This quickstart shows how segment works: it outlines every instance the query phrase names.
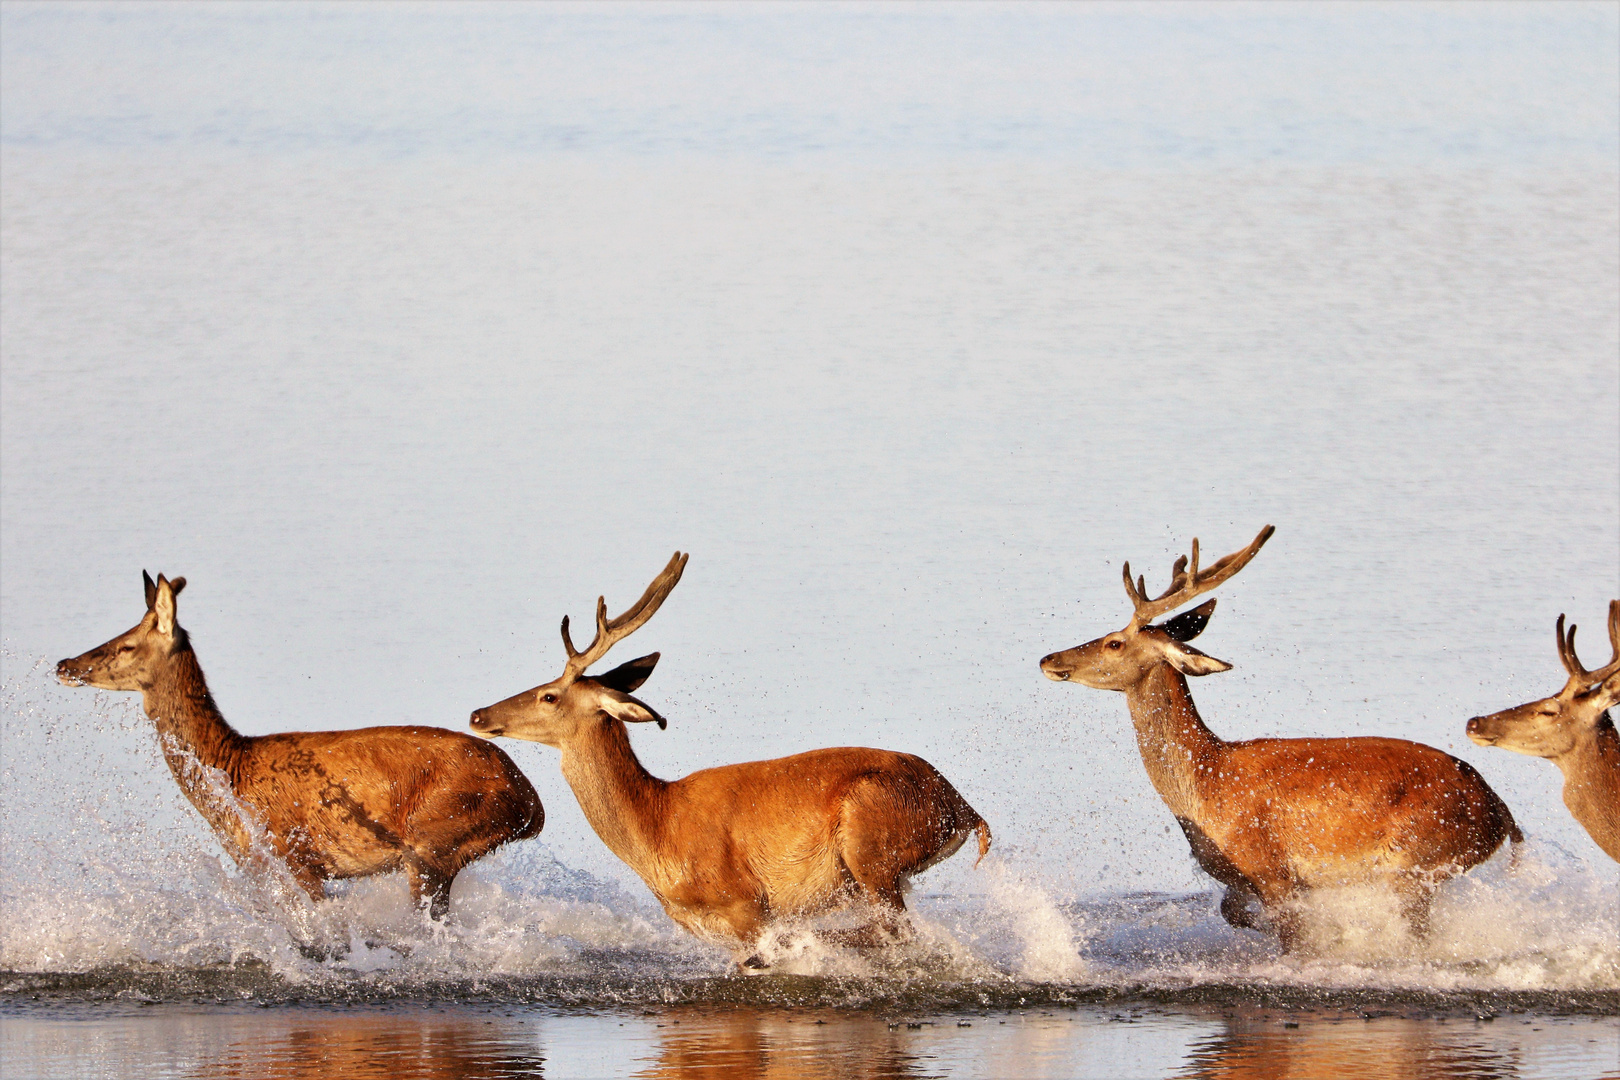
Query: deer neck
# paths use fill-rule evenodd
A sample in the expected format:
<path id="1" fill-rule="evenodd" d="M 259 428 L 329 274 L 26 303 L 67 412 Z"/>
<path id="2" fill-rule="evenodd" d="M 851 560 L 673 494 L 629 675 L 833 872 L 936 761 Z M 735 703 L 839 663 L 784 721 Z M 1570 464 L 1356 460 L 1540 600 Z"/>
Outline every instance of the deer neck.
<path id="1" fill-rule="evenodd" d="M 188 648 L 183 648 L 173 655 L 150 687 L 143 689 L 143 707 L 155 725 L 161 738 L 165 756 L 183 786 L 189 789 L 197 780 L 190 769 L 183 768 L 182 759 L 188 757 L 205 766 L 223 771 L 234 785 L 238 779 L 244 740 L 226 721 L 214 702 L 194 653 Z"/>
<path id="2" fill-rule="evenodd" d="M 1620 860 L 1620 737 L 1612 721 L 1603 717 L 1589 735 L 1580 739 L 1573 750 L 1554 759 L 1564 775 L 1563 800 L 1573 815 L 1612 857 Z"/>
<path id="3" fill-rule="evenodd" d="M 664 835 L 665 805 L 669 783 L 651 775 L 634 754 L 623 721 L 604 717 L 562 747 L 561 769 L 590 825 L 607 847 L 646 880 Z"/>
<path id="4" fill-rule="evenodd" d="M 1125 692 L 1141 756 L 1154 787 L 1175 816 L 1196 821 L 1202 817 L 1205 787 L 1217 774 L 1224 743 L 1205 726 L 1192 700 L 1185 676 L 1164 662 L 1153 666 L 1142 680 Z"/>

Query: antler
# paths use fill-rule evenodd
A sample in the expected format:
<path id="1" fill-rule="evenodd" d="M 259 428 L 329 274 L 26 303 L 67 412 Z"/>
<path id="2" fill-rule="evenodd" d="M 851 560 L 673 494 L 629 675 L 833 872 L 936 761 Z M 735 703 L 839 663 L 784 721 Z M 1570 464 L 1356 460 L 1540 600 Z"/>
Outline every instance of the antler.
<path id="1" fill-rule="evenodd" d="M 1620 670 L 1620 599 L 1610 602 L 1608 630 L 1613 655 L 1610 661 L 1602 667 L 1590 672 L 1581 665 L 1575 650 L 1575 635 L 1577 627 L 1571 623 L 1566 636 L 1564 628 L 1565 615 L 1560 614 L 1556 626 L 1559 658 L 1570 676 L 1570 681 L 1584 687 L 1606 679 Z"/>
<path id="2" fill-rule="evenodd" d="M 568 616 L 562 618 L 561 633 L 568 657 L 565 672 L 577 678 L 608 652 L 613 645 L 627 637 L 646 623 L 659 608 L 682 575 L 689 556 L 677 551 L 663 570 L 646 589 L 641 598 L 621 615 L 611 620 L 606 617 L 605 597 L 599 597 L 596 615 L 597 630 L 592 641 L 583 652 L 575 649 L 570 637 Z"/>
<path id="3" fill-rule="evenodd" d="M 1199 543 L 1196 538 L 1192 541 L 1190 567 L 1187 556 L 1178 557 L 1173 567 L 1171 583 L 1167 590 L 1157 598 L 1148 599 L 1144 576 L 1139 576 L 1133 584 L 1129 563 L 1125 562 L 1123 570 L 1124 583 L 1135 609 L 1132 626 L 1144 625 L 1160 615 L 1182 606 L 1197 596 L 1211 590 L 1240 571 L 1254 556 L 1274 532 L 1274 526 L 1267 524 L 1247 547 L 1220 559 L 1206 570 L 1199 571 Z"/>

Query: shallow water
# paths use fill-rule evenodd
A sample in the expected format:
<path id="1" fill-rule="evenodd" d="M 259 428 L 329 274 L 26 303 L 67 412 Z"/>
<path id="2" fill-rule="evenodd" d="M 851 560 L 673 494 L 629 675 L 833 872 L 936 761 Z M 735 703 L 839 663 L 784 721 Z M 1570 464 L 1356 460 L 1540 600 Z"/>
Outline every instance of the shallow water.
<path id="1" fill-rule="evenodd" d="M 1605 602 L 1620 593 L 1620 24 L 1611 6 L 588 9 L 7 7 L 0 11 L 0 675 L 0 1022 L 8 1055 L 47 1075 L 260 1073 L 294 1044 L 337 1055 L 388 1046 L 515 1069 L 588 1076 L 593 1048 L 624 1045 L 614 1072 L 756 1064 L 763 1075 L 950 1074 L 1309 1075 L 1359 1054 L 1388 1075 L 1583 1075 L 1620 996 L 1620 873 L 1564 811 L 1551 765 L 1467 743 L 1464 720 L 1557 689 L 1551 622 L 1568 611 L 1594 663 Z M 245 733 L 410 722 L 462 727 L 469 711 L 557 673 L 559 616 L 629 601 L 676 547 L 695 553 L 681 586 L 633 644 L 664 655 L 644 694 L 672 724 L 632 738 L 658 775 L 828 745 L 875 744 L 924 754 L 994 826 L 995 849 L 979 870 L 960 854 L 915 882 L 918 942 L 886 957 L 822 948 L 791 926 L 770 943 L 774 975 L 736 978 L 725 955 L 681 935 L 584 823 L 547 747 L 509 747 L 547 803 L 546 833 L 464 873 L 446 926 L 424 924 L 397 877 L 341 885 L 322 907 L 234 869 L 175 788 L 133 700 L 54 685 L 49 668 L 136 620 L 141 568 L 189 577 L 180 610 L 223 711 Z M 1268 520 L 1279 533 L 1222 596 L 1200 647 L 1238 666 L 1193 688 L 1221 735 L 1386 734 L 1435 744 L 1473 763 L 1511 806 L 1530 841 L 1442 889 L 1430 938 L 1412 941 L 1384 895 L 1357 889 L 1312 898 L 1303 954 L 1229 927 L 1143 771 L 1118 697 L 1042 680 L 1036 659 L 1123 624 L 1122 559 L 1159 582 L 1195 534 L 1211 554 L 1240 547 Z"/>
<path id="2" fill-rule="evenodd" d="M 281 1009 L 133 1004 L 104 1007 L 38 1008 L 0 1012 L 0 1035 L 7 1050 L 33 1063 L 39 1080 L 63 1077 L 285 1077 L 428 1078 L 585 1077 L 874 1078 L 981 1076 L 1136 1078 L 1383 1078 L 1387 1080 L 1531 1080 L 1613 1076 L 1620 1021 L 1612 1017 L 1398 1010 L 1271 1009 L 1250 1005 L 1169 1005 L 1132 999 L 1020 1009 L 933 1013 L 748 1006 L 562 1011 L 542 1004 L 483 1006 L 463 1002 Z"/>

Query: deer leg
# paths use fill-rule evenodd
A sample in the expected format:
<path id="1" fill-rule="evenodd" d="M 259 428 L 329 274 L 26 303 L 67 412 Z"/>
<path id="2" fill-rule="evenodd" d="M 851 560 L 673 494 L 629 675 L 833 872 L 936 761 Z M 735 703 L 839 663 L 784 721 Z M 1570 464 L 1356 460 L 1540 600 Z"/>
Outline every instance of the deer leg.
<path id="1" fill-rule="evenodd" d="M 1430 913 L 1433 897 L 1433 886 L 1421 876 L 1416 874 L 1403 874 L 1396 879 L 1394 887 L 1400 900 L 1402 914 L 1414 936 L 1422 939 L 1428 937 Z"/>
<path id="2" fill-rule="evenodd" d="M 317 864 L 300 857 L 298 852 L 290 851 L 282 861 L 295 883 L 314 901 L 319 902 L 328 899 L 324 881 L 317 868 Z M 260 870 L 265 867 L 265 861 L 255 857 L 246 864 Z"/>
<path id="3" fill-rule="evenodd" d="M 1258 894 L 1244 882 L 1237 882 L 1228 886 L 1221 901 L 1219 909 L 1222 918 L 1234 928 L 1257 929 L 1258 919 L 1248 911 L 1250 902 L 1259 900 Z"/>
<path id="4" fill-rule="evenodd" d="M 450 891 L 454 878 L 454 872 L 446 873 L 441 869 L 418 858 L 407 858 L 405 863 L 413 904 L 420 909 L 426 898 L 430 918 L 434 921 L 441 921 L 448 916 Z"/>
<path id="5" fill-rule="evenodd" d="M 872 920 L 858 927 L 818 932 L 818 936 L 830 943 L 846 947 L 869 948 L 891 945 L 910 938 L 912 929 L 906 913 L 899 875 L 882 871 L 875 872 L 865 866 L 851 866 L 846 860 L 843 869 L 857 897 L 866 901 L 875 909 Z"/>
<path id="6" fill-rule="evenodd" d="M 1191 853 L 1202 869 L 1226 888 L 1219 907 L 1222 918 L 1234 928 L 1259 930 L 1261 921 L 1247 911 L 1250 901 L 1263 901 L 1258 891 L 1249 879 L 1195 822 L 1178 816 L 1176 819 L 1189 843 Z"/>
<path id="7" fill-rule="evenodd" d="M 941 834 L 937 826 L 910 813 L 903 794 L 886 785 L 868 781 L 855 783 L 845 796 L 837 831 L 839 871 L 850 893 L 874 907 L 873 920 L 856 928 L 821 932 L 820 937 L 834 944 L 860 948 L 886 946 L 910 939 L 913 929 L 907 914 L 902 890 L 905 878 L 937 860 L 943 847 L 956 848 L 962 840 L 951 833 Z"/>
<path id="8" fill-rule="evenodd" d="M 294 872 L 295 880 L 305 891 L 312 900 L 318 902 L 325 900 L 328 896 L 323 880 L 311 873 L 300 873 Z"/>
<path id="9" fill-rule="evenodd" d="M 1301 928 L 1299 914 L 1291 902 L 1300 890 L 1294 880 L 1283 871 L 1279 870 L 1269 875 L 1261 876 L 1255 881 L 1254 886 L 1261 902 L 1265 923 L 1278 938 L 1283 952 L 1288 953 L 1294 951 L 1300 941 Z"/>

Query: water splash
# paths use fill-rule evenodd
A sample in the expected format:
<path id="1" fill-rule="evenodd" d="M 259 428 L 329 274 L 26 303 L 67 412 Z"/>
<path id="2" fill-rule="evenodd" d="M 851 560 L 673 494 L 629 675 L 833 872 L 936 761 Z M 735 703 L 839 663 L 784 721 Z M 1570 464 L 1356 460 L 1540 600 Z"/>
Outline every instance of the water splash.
<path id="1" fill-rule="evenodd" d="M 172 780 L 150 726 L 133 698 L 57 688 L 46 664 L 7 654 L 0 730 L 4 794 L 0 801 L 0 970 L 68 978 L 91 972 L 86 987 L 121 985 L 128 972 L 213 973 L 249 995 L 263 990 L 388 995 L 563 986 L 578 1000 L 729 999 L 743 982 L 793 987 L 855 1005 L 922 991 L 965 1001 L 1141 991 L 1192 995 L 1210 988 L 1411 993 L 1613 993 L 1620 990 L 1620 918 L 1612 903 L 1615 873 L 1547 842 L 1527 842 L 1514 869 L 1505 854 L 1440 889 L 1427 938 L 1412 938 L 1389 895 L 1371 888 L 1318 892 L 1302 908 L 1308 948 L 1286 956 L 1269 937 L 1228 927 L 1217 915 L 1218 893 L 1061 896 L 1017 853 L 993 856 L 969 880 L 978 892 L 913 893 L 914 939 L 876 954 L 831 946 L 800 925 L 779 925 L 760 943 L 771 977 L 738 981 L 729 954 L 685 935 L 645 894 L 560 863 L 541 838 L 503 848 L 457 876 L 448 921 L 434 924 L 411 900 L 402 874 L 332 884 L 330 900 L 314 903 L 282 872 L 244 873 L 235 865 Z"/>

